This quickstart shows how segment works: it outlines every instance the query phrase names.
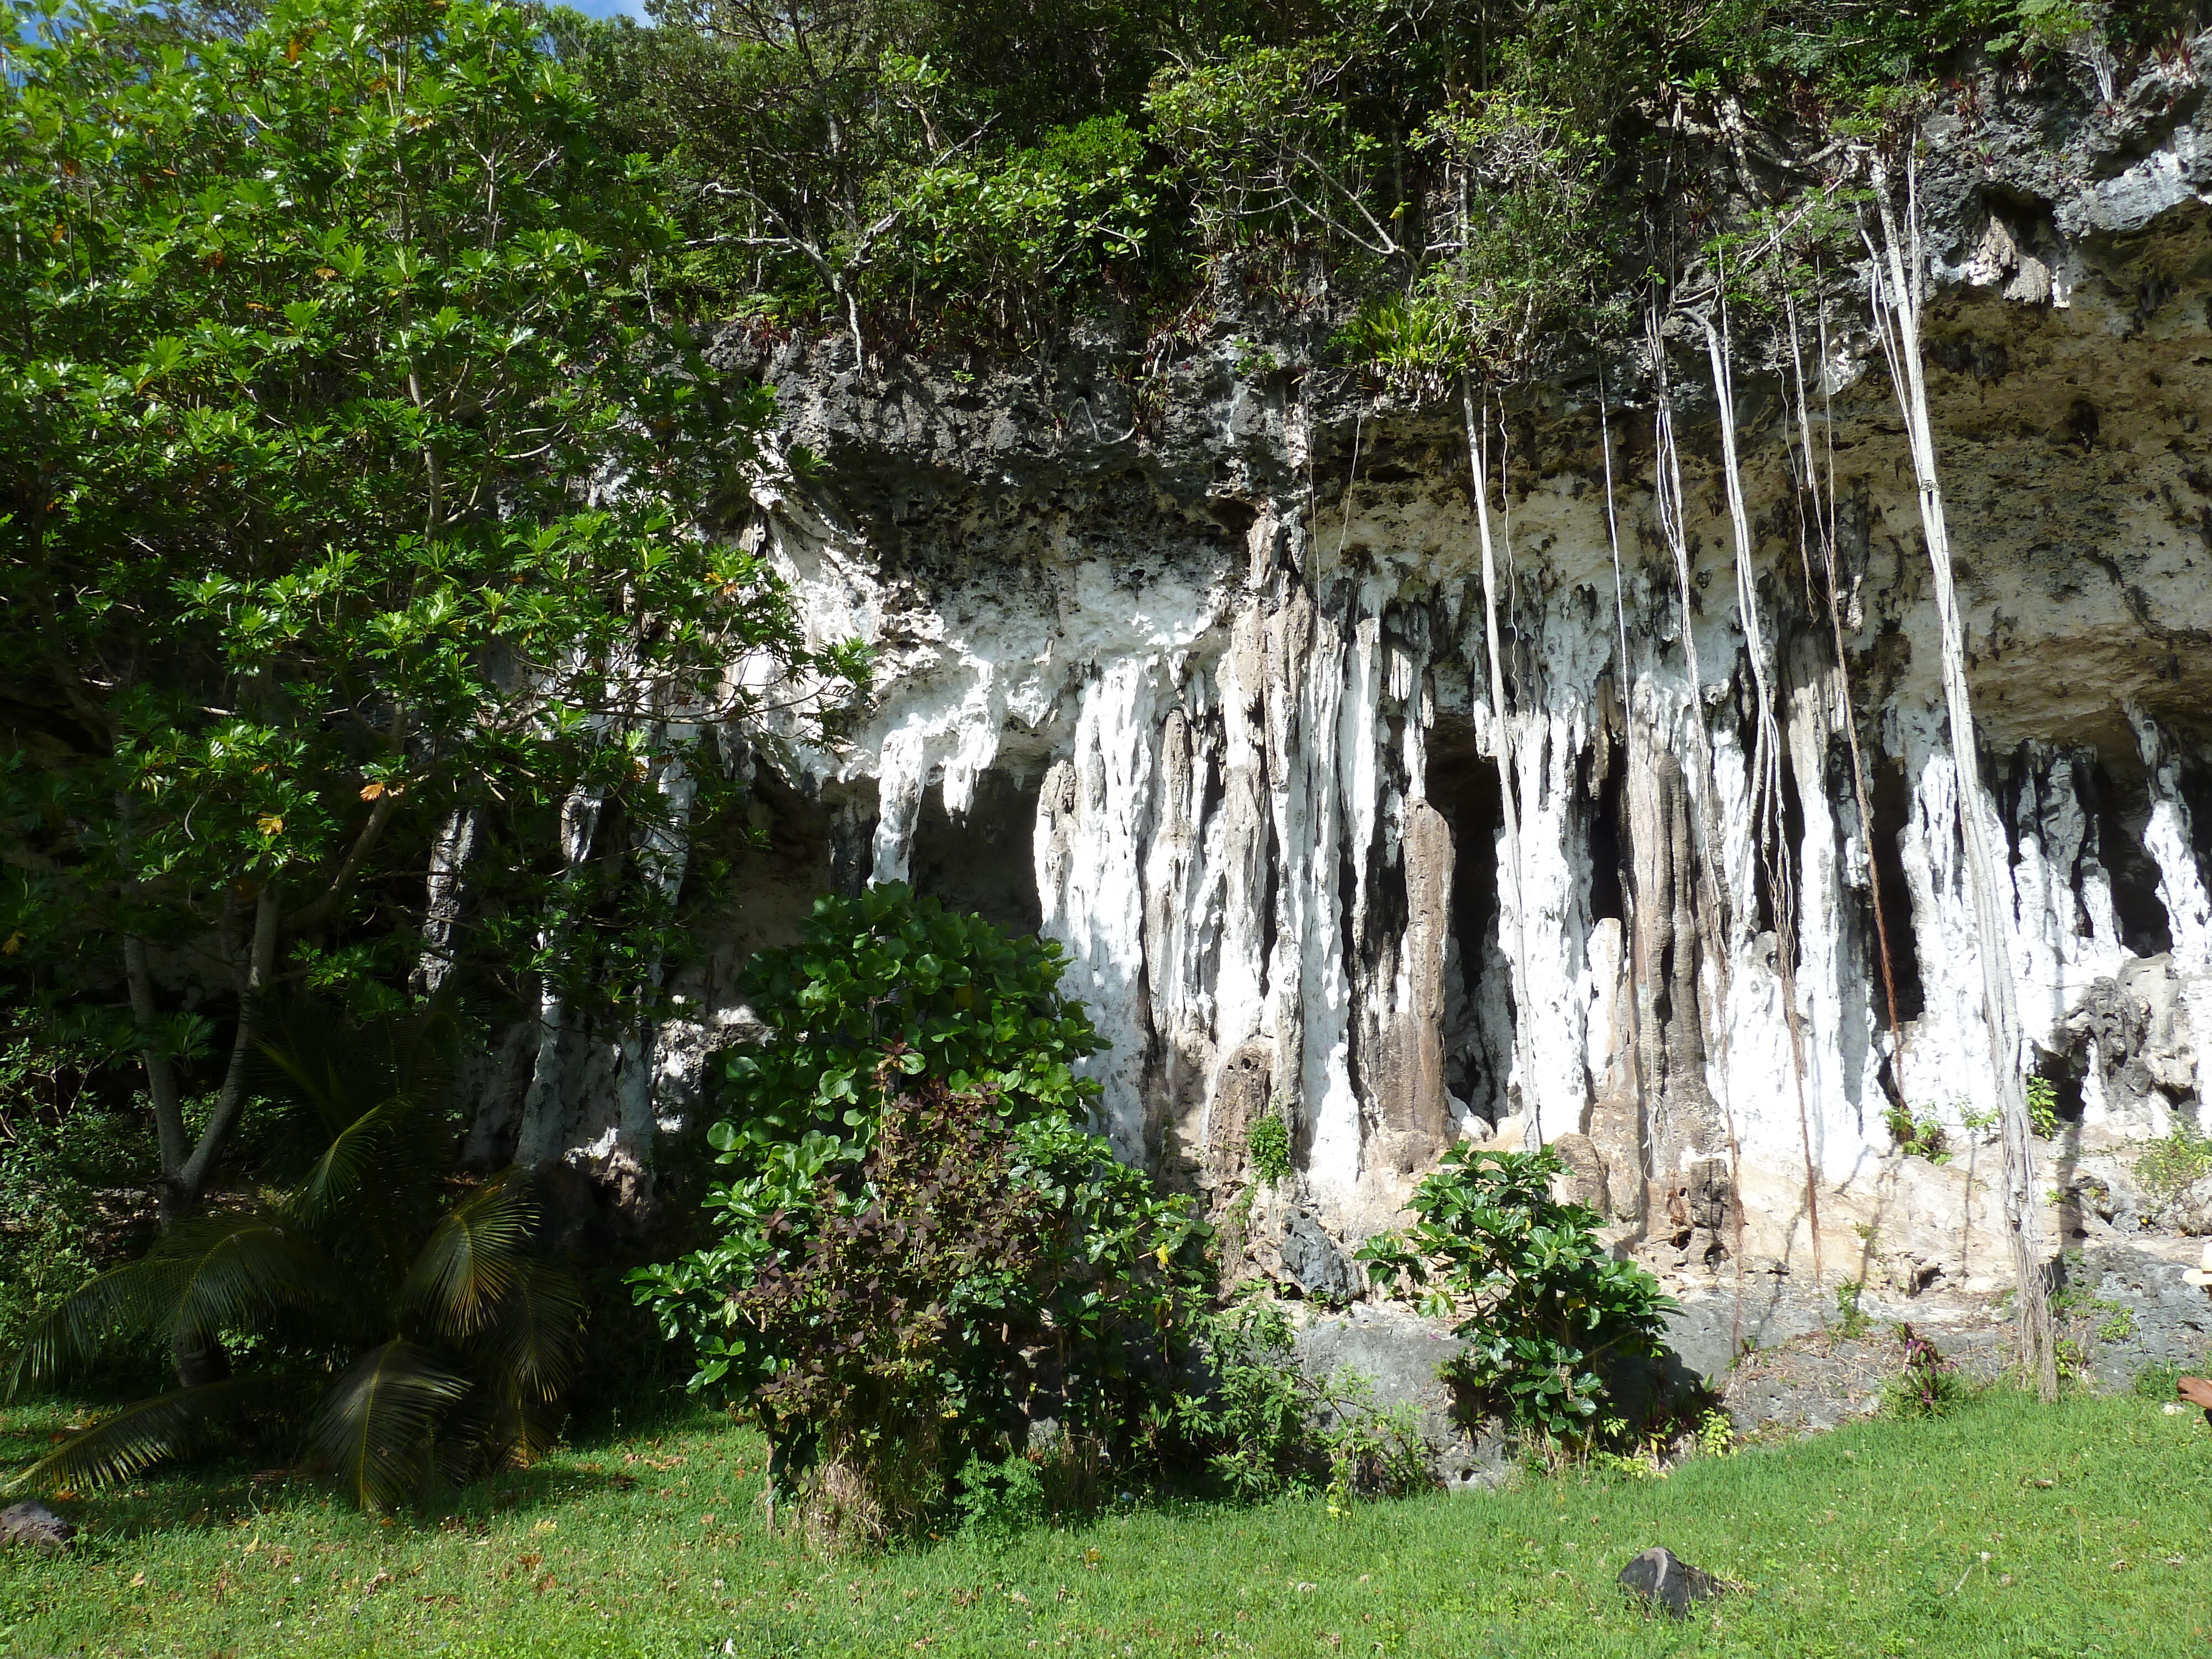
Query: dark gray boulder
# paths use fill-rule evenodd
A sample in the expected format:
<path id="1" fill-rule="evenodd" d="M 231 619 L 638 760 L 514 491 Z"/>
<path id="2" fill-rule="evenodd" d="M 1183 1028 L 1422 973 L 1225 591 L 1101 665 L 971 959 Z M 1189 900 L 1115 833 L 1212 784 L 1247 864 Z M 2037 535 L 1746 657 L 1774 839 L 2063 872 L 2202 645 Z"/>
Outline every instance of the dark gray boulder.
<path id="1" fill-rule="evenodd" d="M 0 1510 L 0 1546 L 23 1546 L 51 1556 L 64 1549 L 76 1532 L 73 1525 L 38 1502 L 25 1501 Z"/>
<path id="2" fill-rule="evenodd" d="M 1720 1596 L 1724 1587 L 1708 1572 L 1682 1562 L 1668 1548 L 1655 1547 L 1640 1553 L 1621 1571 L 1617 1580 L 1626 1594 L 1654 1611 L 1662 1610 L 1674 1617 L 1683 1617 L 1693 1604 Z"/>
<path id="3" fill-rule="evenodd" d="M 1312 1215 L 1294 1212 L 1285 1226 L 1280 1249 L 1285 1272 L 1310 1298 L 1340 1306 L 1356 1299 L 1364 1286 L 1362 1272 Z"/>

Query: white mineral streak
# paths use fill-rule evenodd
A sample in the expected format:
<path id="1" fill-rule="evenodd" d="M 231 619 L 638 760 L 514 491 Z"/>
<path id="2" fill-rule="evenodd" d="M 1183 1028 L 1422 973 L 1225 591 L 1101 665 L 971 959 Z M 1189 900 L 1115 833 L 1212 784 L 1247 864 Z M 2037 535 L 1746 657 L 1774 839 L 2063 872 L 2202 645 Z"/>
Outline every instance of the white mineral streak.
<path id="1" fill-rule="evenodd" d="M 1294 507 L 1261 501 L 1243 556 L 1192 559 L 1086 547 L 1070 538 L 1039 567 L 891 586 L 861 538 L 800 502 L 770 501 L 763 542 L 797 585 L 819 636 L 859 634 L 876 643 L 878 679 L 864 719 L 834 750 L 797 750 L 801 785 L 830 793 L 861 839 L 859 877 L 911 878 L 919 834 L 939 805 L 957 829 L 995 774 L 1033 792 L 1036 911 L 1068 958 L 1065 988 L 1087 1003 L 1110 1048 L 1091 1063 L 1117 1150 L 1165 1170 L 1222 1168 L 1256 1103 L 1279 1103 L 1293 1127 L 1299 1202 L 1344 1237 L 1387 1225 L 1413 1181 L 1463 1133 L 1514 1146 L 1534 1125 L 1603 1148 L 1613 1204 L 1639 1212 L 1655 1182 L 1723 1156 L 1732 1127 L 1743 1170 L 1754 1249 L 1778 1253 L 1803 1241 L 1804 1140 L 1762 855 L 1751 841 L 1754 726 L 1730 522 L 1771 523 L 1781 469 L 1744 468 L 1752 500 L 1730 505 L 1709 476 L 1687 492 L 1695 634 L 1683 640 L 1679 590 L 1646 482 L 1620 492 L 1628 673 L 1602 503 L 1569 475 L 1526 487 L 1511 502 L 1513 580 L 1499 586 L 1504 721 L 1492 718 L 1478 538 L 1464 491 L 1346 493 L 1309 520 Z M 1765 657 L 1789 805 L 1773 856 L 1788 860 L 1806 1128 L 1826 1226 L 1905 1225 L 1893 1205 L 1931 1203 L 1949 1176 L 1900 1176 L 1887 1121 L 1889 1045 L 1869 911 L 1879 841 L 1921 1010 L 1907 1010 L 1897 1076 L 1916 1115 L 1935 1115 L 1963 1146 L 1992 1099 L 1984 994 L 1962 850 L 1956 775 L 1924 593 L 1871 583 L 1849 599 L 1856 654 L 1889 629 L 1902 649 L 1883 673 L 1853 674 L 1869 763 L 1889 778 L 1872 827 L 1851 805 L 1846 720 L 1822 617 L 1809 626 L 1790 608 L 1794 571 L 1764 542 L 1755 589 L 1779 646 Z M 1985 767 L 2027 1063 L 2051 1065 L 2080 1082 L 2086 1133 L 2142 1134 L 2195 1087 L 2199 1032 L 2212 1036 L 2212 896 L 2194 851 L 2183 756 L 2171 732 L 2143 708 L 2119 706 L 2118 669 L 2042 728 L 1999 695 Z M 1958 1214 L 1940 1218 L 1956 1270 L 2001 1271 L 1993 1198 L 1977 1203 L 1966 1263 Z M 1863 483 L 1862 519 L 1911 535 L 1911 483 L 1903 473 Z M 1502 752 L 1519 807 L 1520 884 L 1504 880 L 1494 783 Z M 2147 902 L 2153 877 L 2172 951 L 2132 954 L 2122 916 Z M 2119 601 L 2046 608 L 2054 635 L 2112 627 Z M 2144 811 L 2115 812 L 2109 773 L 2141 762 Z M 2140 1036 L 2082 1024 L 2115 998 L 2144 1011 Z M 1632 826 L 1629 807 L 1601 805 L 1607 775 L 1656 791 Z M 1632 1055 L 1625 987 L 1638 951 L 1646 1030 Z M 1674 860 L 1669 915 L 1640 914 L 1640 890 Z M 1628 869 L 1622 915 L 1601 907 L 1601 857 Z M 2134 752 L 2117 757 L 2065 732 L 2131 732 Z M 1992 608 L 2033 606 L 1982 591 L 1969 625 L 1990 637 Z M 1740 919 L 1722 937 L 1705 908 L 1723 896 Z M 2144 896 L 2122 893 L 2119 872 L 2138 868 Z"/>
<path id="2" fill-rule="evenodd" d="M 2180 758 L 2157 724 L 2131 701 L 2123 706 L 2136 734 L 2149 781 L 2150 815 L 2142 836 L 2144 847 L 2159 871 L 2158 891 L 2169 919 L 2173 965 L 2185 973 L 2200 973 L 2212 968 L 2212 902 L 2192 848 L 2189 811 L 2179 791 Z"/>

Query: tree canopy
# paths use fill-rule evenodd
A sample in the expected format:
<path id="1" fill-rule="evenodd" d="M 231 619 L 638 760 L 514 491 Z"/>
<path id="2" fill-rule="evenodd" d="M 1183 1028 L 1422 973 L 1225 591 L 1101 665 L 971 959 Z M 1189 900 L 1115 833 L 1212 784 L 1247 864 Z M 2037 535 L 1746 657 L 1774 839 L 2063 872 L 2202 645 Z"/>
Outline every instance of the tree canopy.
<path id="1" fill-rule="evenodd" d="M 511 991 L 527 975 L 621 981 L 561 917 L 583 902 L 574 866 L 580 817 L 628 827 L 647 854 L 701 732 L 778 701 L 801 707 L 859 671 L 853 651 L 810 649 L 788 594 L 763 559 L 727 533 L 747 502 L 768 394 L 708 362 L 692 321 L 658 297 L 678 245 L 659 173 L 645 158 L 612 149 L 586 82 L 529 10 L 479 1 L 285 0 L 237 31 L 158 28 L 143 13 L 100 3 L 61 15 L 19 5 L 0 91 L 0 945 L 21 1006 L 110 1010 L 109 1042 L 141 1054 L 161 1146 L 165 1204 L 181 1212 L 206 1188 L 243 1101 L 256 1010 L 281 977 L 386 1001 L 436 981 L 455 940 L 435 915 L 441 828 L 471 812 L 502 842 L 514 914 L 488 965 Z M 600 918 L 627 996 L 650 979 L 671 895 L 619 856 Z M 211 1064 L 200 1062 L 218 1027 L 179 1007 L 175 992 L 198 983 L 239 1011 Z M 212 1092 L 196 1135 L 185 1097 Z"/>

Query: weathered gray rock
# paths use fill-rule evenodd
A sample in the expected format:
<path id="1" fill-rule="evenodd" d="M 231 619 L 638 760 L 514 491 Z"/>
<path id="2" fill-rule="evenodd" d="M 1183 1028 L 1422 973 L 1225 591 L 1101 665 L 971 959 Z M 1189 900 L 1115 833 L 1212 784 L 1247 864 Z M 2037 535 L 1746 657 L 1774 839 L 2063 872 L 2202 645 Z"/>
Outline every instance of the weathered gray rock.
<path id="1" fill-rule="evenodd" d="M 1363 1287 L 1363 1276 L 1358 1265 L 1340 1247 L 1315 1217 L 1301 1212 L 1290 1217 L 1285 1226 L 1279 1249 L 1284 1271 L 1310 1298 L 1339 1306 L 1353 1299 Z"/>
<path id="2" fill-rule="evenodd" d="M 1708 1572 L 1684 1563 L 1668 1549 L 1657 1546 L 1640 1553 L 1621 1571 L 1617 1580 L 1626 1594 L 1645 1603 L 1653 1611 L 1663 1610 L 1674 1617 L 1684 1617 L 1693 1604 L 1715 1598 L 1724 1593 L 1724 1587 Z"/>
<path id="3" fill-rule="evenodd" d="M 1465 1346 L 1428 1322 L 1401 1310 L 1358 1304 L 1342 1314 L 1316 1317 L 1299 1330 L 1297 1338 L 1298 1362 L 1313 1376 L 1354 1373 L 1370 1385 L 1372 1405 L 1385 1410 L 1410 1407 L 1416 1416 L 1432 1471 L 1440 1485 L 1453 1491 L 1492 1488 L 1502 1484 L 1510 1466 L 1510 1449 L 1500 1425 L 1490 1421 L 1469 1426 L 1458 1419 L 1442 1370 Z"/>
<path id="4" fill-rule="evenodd" d="M 66 1547 L 76 1531 L 71 1523 L 38 1502 L 27 1500 L 0 1510 L 0 1546 L 28 1547 L 47 1555 L 56 1554 Z"/>

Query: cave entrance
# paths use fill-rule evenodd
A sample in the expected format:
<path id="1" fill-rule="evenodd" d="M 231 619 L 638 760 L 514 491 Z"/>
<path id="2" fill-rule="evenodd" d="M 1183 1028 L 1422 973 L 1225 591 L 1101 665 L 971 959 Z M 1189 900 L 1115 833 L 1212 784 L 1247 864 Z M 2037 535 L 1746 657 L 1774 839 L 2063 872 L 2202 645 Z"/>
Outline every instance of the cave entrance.
<path id="1" fill-rule="evenodd" d="M 1478 752 L 1472 722 L 1444 718 L 1429 732 L 1426 752 L 1427 799 L 1447 823 L 1454 850 L 1443 1033 L 1447 1089 L 1472 1114 L 1493 1124 L 1503 1113 L 1514 1022 L 1510 974 L 1499 945 L 1498 841 L 1504 823 L 1503 799 L 1495 762 Z"/>
<path id="2" fill-rule="evenodd" d="M 945 807 L 941 787 L 926 788 L 919 811 L 910 857 L 911 880 L 916 892 L 936 897 L 950 909 L 975 913 L 1014 936 L 1036 934 L 1042 926 L 1042 907 L 1036 882 L 1034 845 L 1042 780 L 994 769 L 979 774 L 972 806 L 957 823 Z"/>
<path id="3" fill-rule="evenodd" d="M 2111 764 L 2100 758 L 2087 779 L 2091 817 L 2095 825 L 2095 856 L 2106 871 L 2122 947 L 2137 957 L 2153 957 L 2172 951 L 2171 921 L 2159 890 L 2160 872 L 2143 843 L 2150 817 L 2149 787 L 2140 761 L 2130 756 Z"/>
<path id="4" fill-rule="evenodd" d="M 1925 994 L 1917 958 L 1911 899 L 1901 848 L 1911 821 L 1911 791 L 1902 761 L 1869 754 L 1876 762 L 1867 784 L 1873 821 L 1867 836 L 1880 908 L 1881 933 L 1870 924 L 1864 929 L 1869 978 L 1875 989 L 1876 1020 L 1886 1025 L 1887 1011 L 1881 985 L 1881 936 L 1887 936 L 1896 1003 L 1895 1016 L 1900 1026 L 1918 1018 L 1925 1007 Z"/>

